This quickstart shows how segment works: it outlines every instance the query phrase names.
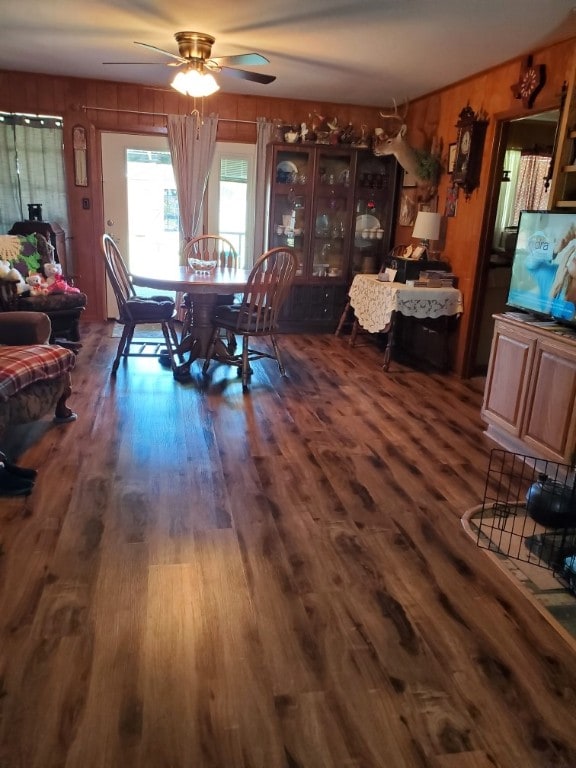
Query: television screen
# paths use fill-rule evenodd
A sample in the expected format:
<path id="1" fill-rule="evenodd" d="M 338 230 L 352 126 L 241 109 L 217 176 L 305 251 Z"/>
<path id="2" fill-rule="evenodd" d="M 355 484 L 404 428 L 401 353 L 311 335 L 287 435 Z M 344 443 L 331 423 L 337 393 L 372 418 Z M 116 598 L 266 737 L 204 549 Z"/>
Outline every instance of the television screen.
<path id="1" fill-rule="evenodd" d="M 513 260 L 511 280 L 507 304 L 511 307 L 522 309 L 539 316 L 546 316 L 570 322 L 576 321 L 576 212 L 552 211 L 521 211 L 517 239 Z"/>

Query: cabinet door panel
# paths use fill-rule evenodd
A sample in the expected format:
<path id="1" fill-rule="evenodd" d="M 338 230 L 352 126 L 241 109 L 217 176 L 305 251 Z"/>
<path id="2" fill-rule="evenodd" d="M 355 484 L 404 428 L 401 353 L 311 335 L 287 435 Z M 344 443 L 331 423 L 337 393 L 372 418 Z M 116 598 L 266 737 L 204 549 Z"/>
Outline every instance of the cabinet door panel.
<path id="1" fill-rule="evenodd" d="M 496 325 L 486 385 L 483 412 L 489 414 L 491 421 L 506 427 L 508 432 L 516 436 L 520 434 L 523 411 L 527 394 L 528 372 L 533 356 L 535 343 L 532 339 L 514 331 L 505 332 Z"/>
<path id="2" fill-rule="evenodd" d="M 560 461 L 570 454 L 574 442 L 575 424 L 574 404 L 576 397 L 576 355 L 564 355 L 555 347 L 548 348 L 545 344 L 539 344 L 536 349 L 523 437 L 526 442 L 537 447 L 543 447 L 557 456 Z"/>

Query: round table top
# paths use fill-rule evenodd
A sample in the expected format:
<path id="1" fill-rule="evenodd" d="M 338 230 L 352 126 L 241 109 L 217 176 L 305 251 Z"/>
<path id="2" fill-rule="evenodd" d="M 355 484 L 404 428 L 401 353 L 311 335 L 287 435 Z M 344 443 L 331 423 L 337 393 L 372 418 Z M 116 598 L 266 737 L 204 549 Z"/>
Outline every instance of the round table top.
<path id="1" fill-rule="evenodd" d="M 152 270 L 146 275 L 132 275 L 133 285 L 168 291 L 175 291 L 198 294 L 205 293 L 223 294 L 240 292 L 244 291 L 251 269 L 237 269 L 225 267 L 218 267 L 213 271 L 207 274 L 195 272 L 187 266 L 158 266 L 157 270 Z"/>

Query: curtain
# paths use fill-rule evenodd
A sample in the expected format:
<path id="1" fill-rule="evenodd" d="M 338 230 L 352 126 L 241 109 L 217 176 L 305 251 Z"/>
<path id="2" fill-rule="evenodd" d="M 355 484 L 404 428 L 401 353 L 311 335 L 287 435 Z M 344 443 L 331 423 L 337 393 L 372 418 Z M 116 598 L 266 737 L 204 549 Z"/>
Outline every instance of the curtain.
<path id="1" fill-rule="evenodd" d="M 500 185 L 500 190 L 494 231 L 493 246 L 498 248 L 503 246 L 503 233 L 506 228 L 514 225 L 514 220 L 513 216 L 515 195 L 517 187 L 521 156 L 520 149 L 508 149 L 505 154 L 503 166 L 503 170 L 507 171 L 509 177 L 509 181 L 502 181 Z"/>
<path id="2" fill-rule="evenodd" d="M 274 123 L 267 122 L 265 118 L 259 117 L 257 121 L 256 163 L 255 176 L 255 206 L 254 239 L 252 252 L 254 261 L 263 253 L 267 243 L 266 231 L 268 226 L 267 215 L 268 211 L 267 200 L 266 165 L 266 154 L 267 146 L 272 140 L 275 129 Z"/>
<path id="3" fill-rule="evenodd" d="M 514 203 L 513 224 L 517 225 L 521 210 L 542 210 L 547 209 L 549 194 L 549 189 L 545 190 L 545 181 L 551 160 L 551 154 L 523 154 L 521 156 L 516 197 Z"/>
<path id="4" fill-rule="evenodd" d="M 167 120 L 168 138 L 177 191 L 181 236 L 183 244 L 201 232 L 203 204 L 211 165 L 215 149 L 218 117 L 203 118 L 196 112 L 191 115 L 169 115 Z"/>
<path id="5" fill-rule="evenodd" d="M 59 224 L 66 232 L 68 228 L 67 201 L 63 149 L 63 128 L 61 119 L 28 117 L 20 115 L 5 115 L 0 125 L 0 229 L 7 232 L 15 221 L 28 219 L 28 203 L 38 203 L 42 205 L 42 216 L 44 220 Z"/>

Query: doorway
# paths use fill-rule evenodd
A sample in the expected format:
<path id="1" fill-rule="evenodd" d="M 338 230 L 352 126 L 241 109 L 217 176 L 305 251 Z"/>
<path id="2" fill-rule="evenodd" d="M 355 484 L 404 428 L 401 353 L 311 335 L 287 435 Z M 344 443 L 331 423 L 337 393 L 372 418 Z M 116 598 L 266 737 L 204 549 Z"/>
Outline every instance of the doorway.
<path id="1" fill-rule="evenodd" d="M 473 369 L 474 375 L 482 375 L 486 373 L 488 365 L 494 326 L 492 315 L 506 310 L 514 250 L 518 209 L 514 204 L 518 194 L 521 177 L 518 171 L 521 154 L 531 153 L 553 154 L 559 114 L 559 109 L 554 109 L 534 115 L 525 116 L 502 121 L 500 125 L 501 137 L 499 153 L 500 159 L 495 168 L 494 192 L 490 201 L 486 220 L 491 224 L 483 260 L 482 294 L 475 351 Z M 544 160 L 538 172 L 545 176 L 551 164 Z"/>
<path id="2" fill-rule="evenodd" d="M 103 132 L 101 136 L 104 214 L 104 231 L 115 240 L 131 272 L 144 273 L 161 258 L 164 263 L 172 259 L 175 266 L 179 259 L 179 228 L 176 189 L 167 137 Z M 107 317 L 116 316 L 116 303 L 111 288 L 107 284 Z M 145 296 L 146 289 L 139 290 Z"/>

